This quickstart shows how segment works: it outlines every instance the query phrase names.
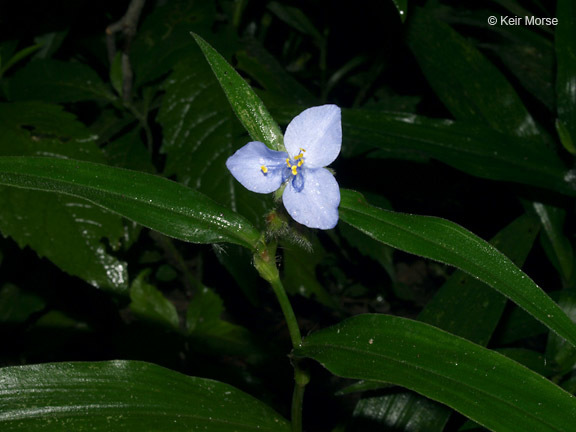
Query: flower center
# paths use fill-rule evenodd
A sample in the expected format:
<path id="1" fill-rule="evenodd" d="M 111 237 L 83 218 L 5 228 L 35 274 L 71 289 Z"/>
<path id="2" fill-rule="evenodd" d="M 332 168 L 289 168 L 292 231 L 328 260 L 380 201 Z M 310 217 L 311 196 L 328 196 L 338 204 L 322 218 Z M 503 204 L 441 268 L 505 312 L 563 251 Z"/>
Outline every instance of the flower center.
<path id="1" fill-rule="evenodd" d="M 289 168 L 292 175 L 296 177 L 299 172 L 299 168 L 304 164 L 304 154 L 306 150 L 302 148 L 300 148 L 300 153 L 294 157 L 293 161 L 290 160 L 290 158 L 286 158 L 286 162 L 287 168 Z"/>

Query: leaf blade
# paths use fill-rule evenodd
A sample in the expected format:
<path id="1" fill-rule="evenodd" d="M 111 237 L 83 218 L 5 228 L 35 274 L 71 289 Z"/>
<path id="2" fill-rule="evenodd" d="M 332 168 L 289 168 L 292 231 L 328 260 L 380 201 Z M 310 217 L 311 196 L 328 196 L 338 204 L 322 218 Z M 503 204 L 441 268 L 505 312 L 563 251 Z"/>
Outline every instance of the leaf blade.
<path id="1" fill-rule="evenodd" d="M 342 220 L 381 242 L 405 251 L 452 265 L 474 276 L 500 292 L 520 306 L 555 332 L 576 346 L 576 326 L 564 312 L 526 275 L 496 249 L 483 240 L 456 224 L 439 218 L 395 213 L 370 206 L 359 193 L 347 190 L 341 190 L 340 216 Z"/>
<path id="2" fill-rule="evenodd" d="M 79 431 L 98 430 L 121 431 L 160 430 L 174 432 L 196 430 L 222 431 L 289 430 L 287 422 L 267 406 L 248 395 L 226 384 L 211 380 L 186 376 L 152 364 L 133 361 L 113 361 L 96 363 L 64 363 L 0 368 L 0 381 L 3 385 L 0 395 L 0 424 L 3 431 L 59 431 L 65 429 Z"/>
<path id="3" fill-rule="evenodd" d="M 348 378 L 365 379 L 395 384 L 414 390 L 430 398 L 448 405 L 493 431 L 510 432 L 520 430 L 558 431 L 569 432 L 576 420 L 576 399 L 540 375 L 497 353 L 423 323 L 393 316 L 364 314 L 353 317 L 335 326 L 316 332 L 304 339 L 301 347 L 296 350 L 297 355 L 314 358 L 335 374 Z"/>
<path id="4" fill-rule="evenodd" d="M 231 242 L 250 248 L 255 248 L 260 233 L 241 216 L 219 205 L 201 193 L 164 178 L 136 171 L 80 161 L 53 158 L 15 157 L 0 157 L 0 184 L 16 187 L 62 193 L 83 198 L 136 222 L 167 235 L 181 240 L 198 243 Z"/>
<path id="5" fill-rule="evenodd" d="M 211 67 L 227 97 L 233 109 L 240 121 L 254 140 L 262 142 L 274 150 L 283 150 L 283 135 L 279 127 L 266 108 L 258 96 L 242 78 L 228 63 L 219 53 L 198 35 L 193 33 L 192 35 L 200 47 Z"/>

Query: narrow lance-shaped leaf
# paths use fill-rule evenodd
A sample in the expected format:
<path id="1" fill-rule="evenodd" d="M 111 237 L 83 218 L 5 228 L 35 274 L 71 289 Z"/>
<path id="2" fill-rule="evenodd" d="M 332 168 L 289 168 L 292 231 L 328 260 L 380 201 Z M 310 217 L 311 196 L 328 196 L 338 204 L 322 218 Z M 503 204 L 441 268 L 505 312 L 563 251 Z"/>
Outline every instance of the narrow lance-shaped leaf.
<path id="1" fill-rule="evenodd" d="M 498 432 L 534 431 L 545 432 L 572 432 L 576 423 L 576 398 L 541 376 L 510 359 L 466 340 L 423 323 L 393 316 L 364 314 L 348 319 L 335 326 L 314 333 L 306 338 L 295 353 L 300 356 L 310 357 L 318 361 L 331 372 L 342 377 L 384 382 L 406 387 L 449 406 L 491 430 Z"/>
<path id="2" fill-rule="evenodd" d="M 198 35 L 192 34 L 198 44 L 202 50 L 214 73 L 218 79 L 234 111 L 243 125 L 250 135 L 253 140 L 263 142 L 268 146 L 275 150 L 284 150 L 283 137 L 281 130 L 264 105 L 261 100 L 251 88 L 244 80 L 228 63 L 219 53 Z"/>
<path id="3" fill-rule="evenodd" d="M 0 157 L 0 184 L 8 186 L 62 193 L 86 199 L 102 207 L 169 236 L 182 240 L 197 243 L 231 242 L 250 248 L 254 248 L 259 238 L 259 233 L 246 219 L 226 208 L 219 205 L 201 193 L 164 178 L 140 172 L 82 161 L 52 158 L 20 157 Z"/>
<path id="4" fill-rule="evenodd" d="M 380 209 L 369 205 L 359 193 L 347 190 L 341 190 L 340 216 L 342 220 L 377 240 L 404 251 L 452 265 L 472 275 L 502 293 L 559 335 L 576 346 L 576 326 L 564 312 L 524 273 L 505 256 L 488 243 L 455 223 L 440 218 L 397 213 Z"/>
<path id="5" fill-rule="evenodd" d="M 0 368 L 0 429 L 4 432 L 28 431 L 59 432 L 66 430 L 78 432 L 91 431 L 127 432 L 156 431 L 173 432 L 210 431 L 214 432 L 251 431 L 288 431 L 289 427 L 286 421 L 266 405 L 229 385 L 212 380 L 186 376 L 152 364 L 133 361 L 114 361 L 97 363 L 64 363 Z"/>

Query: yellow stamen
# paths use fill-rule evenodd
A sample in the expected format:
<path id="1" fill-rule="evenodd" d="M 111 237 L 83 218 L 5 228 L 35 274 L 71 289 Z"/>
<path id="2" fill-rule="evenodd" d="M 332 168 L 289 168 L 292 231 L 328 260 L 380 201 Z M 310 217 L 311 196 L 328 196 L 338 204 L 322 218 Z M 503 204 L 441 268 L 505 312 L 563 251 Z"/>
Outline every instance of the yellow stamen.
<path id="1" fill-rule="evenodd" d="M 295 160 L 298 160 L 303 158 L 303 154 L 301 153 L 294 157 Z"/>
<path id="2" fill-rule="evenodd" d="M 300 167 L 302 166 L 304 162 L 303 160 L 299 160 L 297 166 Z"/>
<path id="3" fill-rule="evenodd" d="M 264 165 L 262 165 L 261 168 L 262 173 L 266 174 L 268 172 L 268 168 Z"/>
<path id="4" fill-rule="evenodd" d="M 291 167 L 291 171 L 294 176 L 298 175 L 297 174 L 297 166 L 295 165 Z"/>
<path id="5" fill-rule="evenodd" d="M 288 158 L 286 158 L 286 161 L 287 167 L 291 168 L 289 167 L 291 167 L 290 163 L 290 159 Z"/>

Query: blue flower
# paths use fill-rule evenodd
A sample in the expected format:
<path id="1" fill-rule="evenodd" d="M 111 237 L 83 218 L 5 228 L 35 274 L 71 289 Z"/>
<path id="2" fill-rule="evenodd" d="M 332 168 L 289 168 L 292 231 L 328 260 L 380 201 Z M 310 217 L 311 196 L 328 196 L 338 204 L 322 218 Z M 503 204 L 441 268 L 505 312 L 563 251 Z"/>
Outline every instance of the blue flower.
<path id="1" fill-rule="evenodd" d="M 325 105 L 306 109 L 291 121 L 285 132 L 284 141 L 287 152 L 271 150 L 262 142 L 250 142 L 238 150 L 226 161 L 226 166 L 235 178 L 248 190 L 259 193 L 272 193 L 286 183 L 282 198 L 284 206 L 295 221 L 312 228 L 329 229 L 336 227 L 338 219 L 338 208 L 340 201 L 340 193 L 338 183 L 328 169 L 324 168 L 335 160 L 340 151 L 342 137 L 340 108 L 335 105 Z"/>

